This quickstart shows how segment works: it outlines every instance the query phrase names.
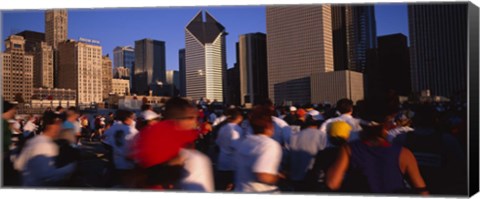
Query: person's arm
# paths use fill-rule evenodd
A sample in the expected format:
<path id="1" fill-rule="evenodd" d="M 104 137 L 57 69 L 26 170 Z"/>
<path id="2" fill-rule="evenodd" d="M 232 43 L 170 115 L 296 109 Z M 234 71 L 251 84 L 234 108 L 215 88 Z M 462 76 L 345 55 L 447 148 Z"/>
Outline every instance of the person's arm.
<path id="1" fill-rule="evenodd" d="M 326 179 L 326 184 L 328 188 L 332 190 L 336 190 L 340 189 L 344 176 L 347 171 L 349 165 L 350 157 L 349 152 L 349 148 L 346 144 L 340 148 L 338 157 L 334 164 L 328 169 Z"/>
<path id="2" fill-rule="evenodd" d="M 421 195 L 429 195 L 429 193 L 427 189 L 426 190 L 426 185 L 421 175 L 418 167 L 417 162 L 412 152 L 406 148 L 402 147 L 402 149 L 400 155 L 400 161 L 399 161 L 402 172 L 408 176 L 411 182 L 414 189 L 418 191 Z"/>
<path id="3" fill-rule="evenodd" d="M 280 145 L 276 143 L 269 146 L 264 147 L 263 153 L 259 156 L 257 160 L 252 167 L 258 181 L 262 183 L 271 185 L 275 185 L 279 178 L 278 171 L 282 157 L 282 153 Z"/>

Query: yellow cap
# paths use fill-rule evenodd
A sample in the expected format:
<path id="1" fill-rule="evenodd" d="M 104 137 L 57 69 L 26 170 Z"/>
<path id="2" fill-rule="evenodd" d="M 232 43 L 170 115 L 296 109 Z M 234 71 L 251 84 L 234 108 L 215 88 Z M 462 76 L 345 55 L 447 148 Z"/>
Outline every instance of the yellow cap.
<path id="1" fill-rule="evenodd" d="M 343 121 L 337 121 L 330 123 L 328 126 L 327 132 L 329 136 L 334 137 L 342 138 L 343 139 L 348 140 L 350 135 L 350 132 L 352 128 L 349 124 Z"/>

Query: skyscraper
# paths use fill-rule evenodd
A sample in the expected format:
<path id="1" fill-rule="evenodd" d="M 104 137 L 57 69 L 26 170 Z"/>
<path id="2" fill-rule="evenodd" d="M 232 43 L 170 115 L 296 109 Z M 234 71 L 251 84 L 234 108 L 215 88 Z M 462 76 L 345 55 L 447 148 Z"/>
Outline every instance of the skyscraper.
<path id="1" fill-rule="evenodd" d="M 410 64 L 409 51 L 407 41 L 407 37 L 399 32 L 398 34 L 394 34 L 378 37 L 378 51 L 379 61 L 378 76 L 374 79 L 378 79 L 381 81 L 376 83 L 378 85 L 383 87 L 381 92 L 386 93 L 386 91 L 391 89 L 395 91 L 400 95 L 406 96 L 410 95 L 411 91 L 410 68 Z"/>
<path id="2" fill-rule="evenodd" d="M 143 39 L 135 41 L 135 63 L 132 82 L 133 84 L 132 88 L 135 93 L 141 95 L 148 95 L 150 90 L 152 91 L 154 95 L 160 95 L 161 93 L 162 85 L 165 84 L 166 78 L 165 72 L 166 70 L 166 61 L 165 42 L 151 39 Z"/>
<path id="3" fill-rule="evenodd" d="M 45 38 L 48 45 L 52 46 L 55 51 L 57 48 L 58 43 L 62 42 L 67 40 L 68 36 L 68 15 L 67 10 L 64 10 L 57 9 L 53 10 L 47 10 L 45 13 Z"/>
<path id="4" fill-rule="evenodd" d="M 166 73 L 166 82 L 168 90 L 169 96 L 176 96 L 180 94 L 179 90 L 180 82 L 179 75 L 179 71 L 173 70 L 167 70 Z"/>
<path id="5" fill-rule="evenodd" d="M 45 42 L 45 34 L 40 32 L 28 31 L 28 30 L 15 34 L 21 36 L 25 39 L 25 52 L 30 55 L 34 55 L 33 79 L 34 83 L 34 87 L 54 88 L 54 55 L 52 47 Z"/>
<path id="6" fill-rule="evenodd" d="M 279 104 L 290 101 L 297 103 L 306 103 L 310 102 L 310 75 L 315 73 L 328 72 L 334 71 L 333 59 L 331 9 L 329 5 L 310 5 L 292 6 L 288 6 L 267 6 L 266 11 L 268 75 L 269 96 L 275 103 Z"/>
<path id="7" fill-rule="evenodd" d="M 179 85 L 180 83 L 179 88 L 180 96 L 185 97 L 186 97 L 186 71 L 185 64 L 186 66 L 185 59 L 185 49 L 180 49 L 179 52 Z"/>
<path id="8" fill-rule="evenodd" d="M 200 11 L 188 24 L 185 30 L 185 37 L 186 46 L 185 50 L 186 76 L 186 95 L 195 100 L 202 98 L 223 102 L 224 96 L 224 86 L 226 67 L 226 57 L 225 38 L 226 34 L 224 26 L 222 25 L 207 12 L 205 12 L 205 21 L 203 20 L 202 11 Z"/>
<path id="9" fill-rule="evenodd" d="M 133 47 L 129 46 L 117 46 L 114 50 L 114 58 L 113 63 L 114 67 L 120 67 L 122 66 L 127 68 L 131 71 L 135 61 L 135 51 Z"/>
<path id="10" fill-rule="evenodd" d="M 237 106 L 241 105 L 241 101 L 240 88 L 240 75 L 239 66 L 237 62 L 232 68 L 227 69 L 227 83 L 226 81 L 228 94 L 226 99 L 228 104 Z"/>
<path id="11" fill-rule="evenodd" d="M 468 3 L 453 3 L 449 4 L 443 3 L 441 4 L 412 4 L 408 6 L 409 24 L 412 87 L 413 91 L 418 93 L 425 90 L 429 90 L 432 96 L 441 96 L 450 97 L 460 92 L 466 92 L 467 86 L 467 18 L 468 14 L 467 9 Z"/>
<path id="12" fill-rule="evenodd" d="M 28 103 L 30 102 L 33 90 L 33 55 L 28 55 L 25 51 L 25 40 L 22 36 L 14 35 L 10 35 L 5 42 L 6 48 L 5 53 L 2 53 L 2 74 L 3 83 L 2 86 L 3 96 L 5 100 L 12 101 L 16 101 L 20 103 Z"/>
<path id="13" fill-rule="evenodd" d="M 363 72 L 367 66 L 367 53 L 369 49 L 374 49 L 377 47 L 376 26 L 374 10 L 374 5 L 331 5 L 332 22 L 334 59 L 334 67 L 336 71 L 341 70 L 351 70 L 361 72 Z"/>
<path id="14" fill-rule="evenodd" d="M 240 87 L 241 104 L 249 103 L 256 104 L 265 100 L 268 98 L 268 83 L 267 62 L 266 39 L 266 35 L 262 33 L 251 33 L 249 34 L 240 35 L 237 50 L 239 60 L 236 61 L 239 63 Z"/>
<path id="15" fill-rule="evenodd" d="M 54 82 L 54 86 L 57 87 L 60 85 L 58 78 L 59 64 L 58 60 L 59 60 L 58 56 L 57 47 L 59 43 L 68 40 L 68 14 L 67 10 L 62 9 L 56 9 L 54 10 L 47 10 L 45 13 L 45 39 L 47 44 L 53 48 L 53 52 Z"/>
<path id="16" fill-rule="evenodd" d="M 81 107 L 89 106 L 93 103 L 99 103 L 103 101 L 102 56 L 102 47 L 98 45 L 89 43 L 70 40 L 58 44 L 58 60 L 59 64 L 58 71 L 58 88 L 73 89 L 77 91 L 77 104 Z"/>
<path id="17" fill-rule="evenodd" d="M 110 59 L 108 53 L 107 55 L 102 57 L 102 77 L 103 93 L 103 97 L 104 99 L 108 98 L 110 92 L 112 92 L 112 77 L 113 79 L 112 70 L 112 62 Z"/>

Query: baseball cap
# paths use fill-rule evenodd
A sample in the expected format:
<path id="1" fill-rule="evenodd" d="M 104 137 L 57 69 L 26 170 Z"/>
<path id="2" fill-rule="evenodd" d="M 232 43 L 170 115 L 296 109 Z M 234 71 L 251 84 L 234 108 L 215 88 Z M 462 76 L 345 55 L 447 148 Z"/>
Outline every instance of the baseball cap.
<path id="1" fill-rule="evenodd" d="M 297 108 L 294 106 L 290 106 L 289 110 L 292 112 L 297 111 Z"/>
<path id="2" fill-rule="evenodd" d="M 178 128 L 173 120 L 166 120 L 157 123 L 150 127 L 143 129 L 139 134 L 134 145 L 134 150 L 133 157 L 141 167 L 147 168 L 167 162 L 177 156 L 182 148 L 189 144 L 193 143 L 197 138 L 199 134 L 198 130 L 183 130 Z"/>
<path id="3" fill-rule="evenodd" d="M 304 109 L 300 108 L 302 109 L 298 109 L 297 111 L 297 115 L 299 115 L 301 117 L 305 116 L 307 113 Z"/>
<path id="4" fill-rule="evenodd" d="M 145 110 L 147 111 L 143 111 L 141 114 L 144 119 L 148 121 L 149 120 L 157 119 L 160 118 L 160 115 L 151 110 Z"/>
<path id="5" fill-rule="evenodd" d="M 311 116 L 313 120 L 319 121 L 320 120 L 324 120 L 323 116 L 321 115 L 319 111 L 315 110 L 312 110 L 308 112 L 308 116 L 309 115 Z"/>
<path id="6" fill-rule="evenodd" d="M 334 137 L 341 138 L 347 140 L 349 139 L 350 133 L 350 132 L 352 128 L 349 124 L 343 121 L 335 121 L 330 124 L 327 130 L 327 132 L 330 137 Z"/>

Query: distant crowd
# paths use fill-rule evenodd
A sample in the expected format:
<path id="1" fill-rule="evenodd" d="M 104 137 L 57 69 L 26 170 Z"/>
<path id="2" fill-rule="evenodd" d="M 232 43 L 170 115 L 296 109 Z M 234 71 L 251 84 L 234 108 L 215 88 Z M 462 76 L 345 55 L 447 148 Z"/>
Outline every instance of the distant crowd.
<path id="1" fill-rule="evenodd" d="M 91 143 L 98 143 L 106 151 L 104 155 L 108 161 L 105 169 L 106 187 L 163 190 L 179 190 L 201 192 L 221 191 L 274 193 L 293 192 L 321 193 L 328 192 L 437 195 L 442 194 L 455 195 L 466 194 L 467 180 L 467 128 L 466 105 L 456 103 L 445 103 L 401 104 L 394 98 L 379 99 L 354 103 L 349 99 L 341 99 L 335 105 L 313 104 L 290 106 L 275 106 L 269 99 L 248 109 L 234 106 L 220 106 L 204 103 L 193 103 L 181 98 L 173 97 L 159 111 L 146 104 L 138 114 L 128 110 L 118 110 L 105 115 L 84 113 L 74 107 L 49 109 L 41 116 L 32 115 L 22 118 L 18 118 L 16 104 L 3 101 L 3 181 L 5 186 L 44 187 L 75 187 L 73 181 L 78 173 L 78 163 L 82 161 L 82 150 Z"/>

